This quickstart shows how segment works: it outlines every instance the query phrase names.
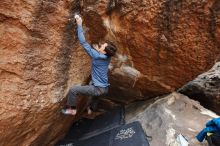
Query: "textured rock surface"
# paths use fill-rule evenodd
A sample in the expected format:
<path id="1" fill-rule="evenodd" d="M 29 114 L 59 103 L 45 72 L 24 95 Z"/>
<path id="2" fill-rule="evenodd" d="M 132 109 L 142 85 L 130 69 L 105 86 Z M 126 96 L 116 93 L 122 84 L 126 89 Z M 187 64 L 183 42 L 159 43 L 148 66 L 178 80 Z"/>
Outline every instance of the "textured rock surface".
<path id="1" fill-rule="evenodd" d="M 1 40 L 0 45 L 0 129 L 0 145 L 48 145 L 55 142 L 58 136 L 61 136 L 68 128 L 72 120 L 71 118 L 64 118 L 59 112 L 61 107 L 59 101 L 63 98 L 69 83 L 82 83 L 88 76 L 88 68 L 83 67 L 88 65 L 89 60 L 85 54 L 78 46 L 75 42 L 74 25 L 67 20 L 71 9 L 74 5 L 75 1 L 47 0 L 49 1 L 35 0 L 20 0 L 12 1 L 4 0 L 0 2 L 0 36 Z"/>
<path id="2" fill-rule="evenodd" d="M 207 146 L 206 142 L 201 143 L 196 140 L 195 137 L 205 126 L 206 122 L 213 118 L 219 117 L 214 113 L 205 109 L 197 102 L 192 100 L 185 96 L 177 93 L 173 93 L 152 103 L 144 104 L 143 103 L 139 104 L 135 104 L 127 108 L 126 120 L 128 123 L 134 121 L 140 121 L 144 130 L 148 136 L 152 136 L 152 141 L 150 141 L 150 145 L 155 146 L 177 146 L 177 143 L 176 139 L 179 134 L 181 134 L 189 141 L 189 145 L 196 146 Z M 146 105 L 150 105 L 147 108 Z"/>
<path id="3" fill-rule="evenodd" d="M 70 118 L 65 118 L 58 113 L 61 106 L 60 102 L 64 97 L 67 89 L 73 84 L 81 84 L 86 81 L 89 75 L 89 59 L 85 53 L 76 42 L 74 27 L 73 23 L 68 22 L 68 18 L 78 9 L 79 0 L 1 0 L 0 5 L 0 104 L 0 145 L 49 145 L 55 143 L 58 137 L 66 130 L 72 119 Z M 87 37 L 90 41 L 95 43 L 100 40 L 108 39 L 116 43 L 119 49 L 117 57 L 113 61 L 110 74 L 111 86 L 111 97 L 116 100 L 128 103 L 136 99 L 147 97 L 151 97 L 169 92 L 189 81 L 212 65 L 219 51 L 219 43 L 216 41 L 220 38 L 219 33 L 219 1 L 215 0 L 198 0 L 194 1 L 166 0 L 132 0 L 128 1 L 122 0 L 86 0 L 81 1 L 82 13 L 84 19 Z"/>
<path id="4" fill-rule="evenodd" d="M 202 105 L 203 105 L 207 108 L 211 109 L 217 113 L 220 114 L 220 62 L 217 62 L 213 67 L 213 68 L 208 71 L 207 72 L 200 75 L 195 79 L 182 87 L 179 91 L 179 92 L 184 94 L 190 97 L 200 101 Z"/>
<path id="5" fill-rule="evenodd" d="M 171 0 L 109 0 L 111 1 L 102 0 L 96 1 L 92 0 L 84 1 L 84 12 L 89 15 L 90 11 L 91 15 L 104 20 L 104 25 L 107 30 L 106 38 L 116 43 L 119 48 L 119 53 L 111 73 L 112 96 L 123 102 L 130 102 L 135 98 L 151 97 L 169 92 L 181 87 L 185 83 L 191 80 L 199 74 L 208 69 L 213 65 L 216 58 L 220 51 L 218 42 L 220 27 L 218 22 L 220 15 L 220 2 L 216 0 L 197 0 L 193 1 Z M 87 23 L 93 24 L 88 30 L 98 30 L 94 32 L 89 32 L 91 40 L 94 41 L 103 37 L 105 32 L 103 28 L 95 25 L 98 19 L 90 19 L 94 17 L 86 17 L 90 20 Z M 106 7 L 110 11 L 106 15 Z"/>

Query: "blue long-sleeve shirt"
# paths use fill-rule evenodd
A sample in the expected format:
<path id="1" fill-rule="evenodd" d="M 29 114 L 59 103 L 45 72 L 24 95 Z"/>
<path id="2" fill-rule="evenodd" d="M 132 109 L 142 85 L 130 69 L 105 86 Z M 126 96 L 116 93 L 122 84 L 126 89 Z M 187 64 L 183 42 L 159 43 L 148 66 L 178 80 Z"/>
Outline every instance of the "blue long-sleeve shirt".
<path id="1" fill-rule="evenodd" d="M 105 87 L 109 86 L 108 79 L 108 67 L 110 63 L 111 57 L 108 57 L 107 55 L 99 53 L 98 51 L 92 48 L 90 44 L 86 42 L 83 32 L 83 30 L 82 26 L 78 26 L 77 30 L 78 36 L 80 43 L 86 51 L 88 54 L 92 59 L 92 69 L 91 73 L 93 85 L 99 87 Z"/>

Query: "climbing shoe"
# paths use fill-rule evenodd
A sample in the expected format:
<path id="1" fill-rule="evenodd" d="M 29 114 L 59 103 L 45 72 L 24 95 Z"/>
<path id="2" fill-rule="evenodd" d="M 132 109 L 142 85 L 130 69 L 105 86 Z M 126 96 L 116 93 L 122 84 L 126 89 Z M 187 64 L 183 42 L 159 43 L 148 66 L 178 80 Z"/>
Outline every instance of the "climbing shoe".
<path id="1" fill-rule="evenodd" d="M 64 108 L 61 110 L 61 114 L 62 113 L 65 115 L 74 115 L 72 116 L 76 115 L 76 111 L 77 113 L 76 109 L 68 108 Z"/>
<path id="2" fill-rule="evenodd" d="M 93 109 L 92 111 L 91 107 L 87 107 L 87 114 L 90 115 L 93 113 Z"/>

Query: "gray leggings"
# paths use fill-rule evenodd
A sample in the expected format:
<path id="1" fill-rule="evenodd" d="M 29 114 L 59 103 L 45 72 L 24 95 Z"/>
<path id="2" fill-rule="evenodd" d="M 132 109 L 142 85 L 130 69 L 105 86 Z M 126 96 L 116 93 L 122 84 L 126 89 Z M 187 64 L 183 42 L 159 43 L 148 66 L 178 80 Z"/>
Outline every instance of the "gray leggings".
<path id="1" fill-rule="evenodd" d="M 93 85 L 87 85 L 83 86 L 72 86 L 69 91 L 67 95 L 67 105 L 70 106 L 76 107 L 78 95 L 82 95 L 89 96 L 88 103 L 87 101 L 87 106 L 91 106 L 92 108 L 96 108 L 96 107 L 98 103 L 98 96 L 100 96 L 108 93 L 108 87 L 97 87 Z"/>

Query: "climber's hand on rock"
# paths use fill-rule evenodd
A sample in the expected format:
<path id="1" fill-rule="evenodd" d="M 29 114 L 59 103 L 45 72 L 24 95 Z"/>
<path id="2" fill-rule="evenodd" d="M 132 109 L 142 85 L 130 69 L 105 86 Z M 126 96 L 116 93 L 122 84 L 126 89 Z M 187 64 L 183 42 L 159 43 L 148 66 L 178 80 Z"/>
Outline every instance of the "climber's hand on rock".
<path id="1" fill-rule="evenodd" d="M 77 25 L 81 26 L 82 24 L 82 19 L 79 15 L 75 15 L 75 20 L 76 18 Z"/>

